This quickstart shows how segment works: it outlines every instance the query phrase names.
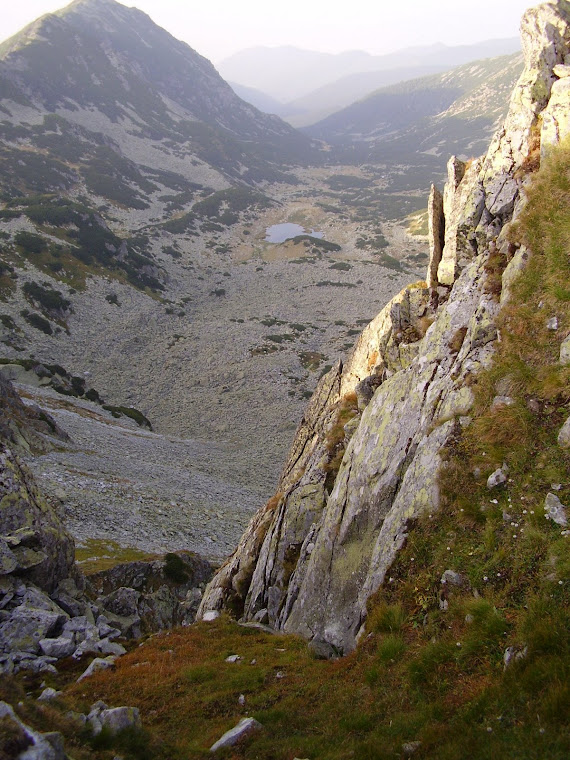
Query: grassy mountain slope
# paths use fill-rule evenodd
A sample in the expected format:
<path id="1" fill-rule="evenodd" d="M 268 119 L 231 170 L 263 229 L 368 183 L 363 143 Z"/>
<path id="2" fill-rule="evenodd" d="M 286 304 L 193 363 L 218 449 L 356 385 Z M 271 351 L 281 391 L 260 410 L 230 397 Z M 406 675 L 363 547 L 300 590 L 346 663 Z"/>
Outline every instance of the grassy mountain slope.
<path id="1" fill-rule="evenodd" d="M 453 154 L 475 155 L 484 148 L 499 119 L 503 117 L 514 85 L 522 68 L 522 57 L 517 54 L 469 63 L 447 72 L 387 87 L 303 130 L 309 134 L 337 146 L 345 157 L 369 161 L 398 160 L 407 157 L 409 164 L 412 156 L 420 162 L 425 155 L 437 157 Z"/>

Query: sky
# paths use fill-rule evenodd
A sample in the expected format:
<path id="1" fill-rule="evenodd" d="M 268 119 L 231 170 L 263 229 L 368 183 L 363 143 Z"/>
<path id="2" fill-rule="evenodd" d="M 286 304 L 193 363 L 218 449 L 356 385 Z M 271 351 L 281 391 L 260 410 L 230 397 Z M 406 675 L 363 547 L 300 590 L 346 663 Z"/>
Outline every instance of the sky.
<path id="1" fill-rule="evenodd" d="M 215 63 L 240 50 L 260 45 L 271 46 L 286 45 L 332 53 L 350 50 L 364 50 L 373 54 L 380 54 L 407 47 L 441 42 L 451 45 L 467 44 L 493 38 L 517 36 L 521 16 L 525 9 L 537 4 L 528 0 L 478 0 L 474 2 L 462 0 L 287 0 L 273 3 L 268 0 L 124 0 L 124 5 L 137 7 L 147 13 L 161 26 Z M 66 5 L 65 0 L 0 0 L 0 40 L 10 37 L 37 17 Z"/>

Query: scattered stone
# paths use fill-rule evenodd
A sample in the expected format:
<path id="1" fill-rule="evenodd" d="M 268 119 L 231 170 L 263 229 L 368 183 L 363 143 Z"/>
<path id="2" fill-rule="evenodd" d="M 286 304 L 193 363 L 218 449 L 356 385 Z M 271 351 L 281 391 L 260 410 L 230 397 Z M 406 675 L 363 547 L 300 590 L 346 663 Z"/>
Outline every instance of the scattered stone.
<path id="1" fill-rule="evenodd" d="M 421 746 L 421 741 L 414 741 L 412 742 L 407 742 L 402 745 L 402 752 L 405 758 L 410 757 L 416 753 Z"/>
<path id="2" fill-rule="evenodd" d="M 509 406 L 513 406 L 516 402 L 512 397 L 504 395 L 499 395 L 494 398 L 492 404 L 492 408 L 495 409 L 504 406 L 508 407 Z"/>
<path id="3" fill-rule="evenodd" d="M 565 506 L 561 502 L 559 498 L 554 493 L 548 493 L 548 494 L 545 500 L 545 515 L 558 525 L 565 528 L 568 524 Z"/>
<path id="4" fill-rule="evenodd" d="M 89 677 L 102 670 L 108 669 L 113 667 L 116 659 L 114 656 L 109 656 L 105 658 L 95 658 L 84 672 L 76 681 L 79 682 Z"/>
<path id="5" fill-rule="evenodd" d="M 507 481 L 508 468 L 504 464 L 502 467 L 496 470 L 488 477 L 487 482 L 487 488 L 490 490 L 500 485 L 504 485 Z"/>
<path id="6" fill-rule="evenodd" d="M 562 342 L 560 350 L 560 364 L 566 365 L 570 364 L 570 335 Z"/>
<path id="7" fill-rule="evenodd" d="M 442 574 L 441 580 L 441 584 L 447 584 L 459 587 L 463 585 L 464 581 L 463 576 L 456 572 L 449 569 Z"/>
<path id="8" fill-rule="evenodd" d="M 126 654 L 126 649 L 121 645 L 108 639 L 104 639 L 99 642 L 99 650 L 102 654 L 106 655 L 110 655 L 121 656 Z"/>
<path id="9" fill-rule="evenodd" d="M 58 660 L 55 658 L 40 656 L 32 659 L 23 661 L 15 668 L 15 673 L 23 670 L 38 674 L 39 673 L 48 673 L 57 674 L 57 670 L 54 664 Z"/>
<path id="10" fill-rule="evenodd" d="M 101 615 L 97 618 L 96 625 L 99 634 L 102 639 L 111 639 L 116 638 L 121 635 L 120 630 L 111 626 L 106 616 Z"/>
<path id="11" fill-rule="evenodd" d="M 210 748 L 210 752 L 214 753 L 221 749 L 233 746 L 263 729 L 263 727 L 259 722 L 252 718 L 244 718 L 232 729 L 228 731 Z"/>
<path id="12" fill-rule="evenodd" d="M 520 661 L 526 657 L 528 652 L 528 647 L 518 648 L 510 645 L 505 651 L 503 659 L 504 663 L 504 669 L 505 669 L 514 662 Z"/>
<path id="13" fill-rule="evenodd" d="M 235 663 L 241 660 L 241 656 L 235 654 L 228 656 L 225 660 L 226 662 L 231 663 Z"/>
<path id="14" fill-rule="evenodd" d="M 38 701 L 50 701 L 59 697 L 63 693 L 60 691 L 58 691 L 50 687 L 46 687 L 42 692 L 38 698 Z"/>
<path id="15" fill-rule="evenodd" d="M 8 620 L 0 625 L 0 650 L 9 651 L 23 651 L 37 654 L 40 650 L 40 641 L 47 638 L 65 623 L 67 616 L 62 610 L 58 613 L 43 609 L 36 609 L 21 605 L 12 611 Z"/>
<path id="16" fill-rule="evenodd" d="M 246 698 L 245 700 L 245 695 L 241 694 L 240 694 L 238 698 L 238 702 L 240 705 L 241 706 L 245 706 Z"/>
<path id="17" fill-rule="evenodd" d="M 142 726 L 140 715 L 138 708 L 123 706 L 122 707 L 101 709 L 90 721 L 94 727 L 94 733 L 99 733 L 104 728 L 108 729 L 112 735 L 114 735 L 129 728 L 140 729 Z"/>
<path id="18" fill-rule="evenodd" d="M 558 319 L 556 316 L 548 320 L 548 321 L 546 325 L 547 329 L 553 331 L 554 331 L 558 330 L 559 322 L 558 324 Z"/>
<path id="19" fill-rule="evenodd" d="M 40 640 L 39 643 L 40 648 L 43 654 L 58 659 L 62 659 L 72 655 L 76 649 L 76 645 L 73 636 L 68 634 L 57 638 L 48 638 Z"/>
<path id="20" fill-rule="evenodd" d="M 558 436 L 557 441 L 559 446 L 564 449 L 570 448 L 570 418 L 569 416 L 561 429 Z"/>

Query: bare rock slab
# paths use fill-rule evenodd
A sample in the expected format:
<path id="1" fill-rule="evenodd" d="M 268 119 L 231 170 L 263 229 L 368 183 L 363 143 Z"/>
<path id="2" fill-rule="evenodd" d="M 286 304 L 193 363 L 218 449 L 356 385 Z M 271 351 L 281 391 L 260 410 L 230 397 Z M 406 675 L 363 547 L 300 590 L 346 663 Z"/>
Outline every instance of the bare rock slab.
<path id="1" fill-rule="evenodd" d="M 233 746 L 263 729 L 263 727 L 259 722 L 252 718 L 244 718 L 232 729 L 227 732 L 210 748 L 210 752 L 214 753 L 222 749 Z"/>

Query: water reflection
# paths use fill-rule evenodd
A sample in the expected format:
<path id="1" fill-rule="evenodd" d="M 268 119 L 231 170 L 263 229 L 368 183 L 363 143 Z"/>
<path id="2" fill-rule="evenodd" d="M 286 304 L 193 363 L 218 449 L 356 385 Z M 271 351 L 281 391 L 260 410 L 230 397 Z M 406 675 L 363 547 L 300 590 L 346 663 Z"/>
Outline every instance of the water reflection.
<path id="1" fill-rule="evenodd" d="M 288 222 L 274 225 L 267 228 L 266 233 L 265 241 L 272 243 L 281 243 L 300 235 L 304 235 L 306 234 L 316 238 L 323 239 L 323 233 L 312 230 L 309 233 L 305 228 L 300 225 Z"/>

